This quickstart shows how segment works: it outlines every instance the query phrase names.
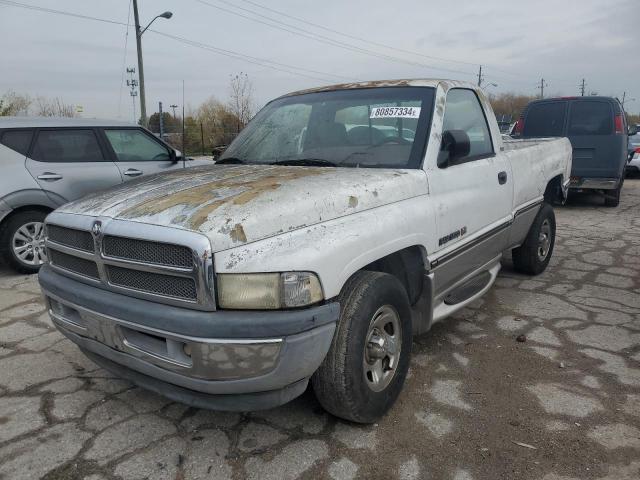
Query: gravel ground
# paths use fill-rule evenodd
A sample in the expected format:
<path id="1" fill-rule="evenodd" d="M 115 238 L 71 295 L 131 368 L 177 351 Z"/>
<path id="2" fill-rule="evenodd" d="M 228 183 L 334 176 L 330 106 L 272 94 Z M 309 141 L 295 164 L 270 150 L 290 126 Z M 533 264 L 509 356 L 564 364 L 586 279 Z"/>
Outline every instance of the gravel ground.
<path id="1" fill-rule="evenodd" d="M 435 479 L 638 480 L 640 471 L 640 179 L 628 179 L 619 209 L 603 208 L 601 199 L 581 195 L 557 210 L 558 240 L 550 268 L 541 276 L 530 278 L 514 273 L 507 259 L 496 285 L 483 299 L 415 340 L 410 374 L 396 407 L 376 425 L 364 427 L 342 422 L 325 414 L 309 392 L 288 405 L 271 411 L 241 414 L 214 412 L 189 408 L 137 388 L 96 367 L 52 327 L 40 298 L 36 278 L 16 275 L 3 268 L 0 272 L 0 479 L 193 479 L 285 479 L 302 478 Z M 526 342 L 515 340 L 525 334 Z"/>

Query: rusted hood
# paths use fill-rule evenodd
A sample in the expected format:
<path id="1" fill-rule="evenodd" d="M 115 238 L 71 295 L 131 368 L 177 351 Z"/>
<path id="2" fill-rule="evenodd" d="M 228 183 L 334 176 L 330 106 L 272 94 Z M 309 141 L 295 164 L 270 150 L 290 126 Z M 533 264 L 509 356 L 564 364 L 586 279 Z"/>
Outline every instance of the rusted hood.
<path id="1" fill-rule="evenodd" d="M 427 182 L 423 170 L 408 170 L 279 166 L 216 165 L 187 169 L 143 178 L 60 207 L 60 212 L 109 217 L 143 223 L 173 227 L 201 232 L 210 238 L 214 252 L 315 224 L 427 193 Z"/>

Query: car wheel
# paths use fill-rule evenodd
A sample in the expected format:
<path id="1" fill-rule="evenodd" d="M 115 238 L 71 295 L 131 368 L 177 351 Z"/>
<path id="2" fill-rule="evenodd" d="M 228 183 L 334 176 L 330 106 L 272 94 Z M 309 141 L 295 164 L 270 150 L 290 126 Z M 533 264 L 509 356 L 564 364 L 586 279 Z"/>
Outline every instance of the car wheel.
<path id="1" fill-rule="evenodd" d="M 339 320 L 330 349 L 322 364 L 312 377 L 312 385 L 317 398 L 324 408 L 337 417 L 360 423 L 373 423 L 390 409 L 400 393 L 408 370 L 412 343 L 411 313 L 407 293 L 397 277 L 384 273 L 367 271 L 359 271 L 344 286 L 339 298 L 341 311 Z"/>
<path id="2" fill-rule="evenodd" d="M 44 247 L 44 220 L 47 215 L 44 211 L 33 211 L 20 212 L 9 218 L 0 236 L 0 245 L 4 259 L 15 271 L 30 274 L 39 272 L 40 267 L 46 260 L 46 251 Z"/>
<path id="3" fill-rule="evenodd" d="M 556 225 L 554 212 L 552 207 L 544 202 L 532 224 L 523 244 L 519 247 L 512 250 L 512 256 L 515 269 L 519 272 L 531 275 L 536 275 L 542 273 L 546 268 L 552 255 L 555 242 Z"/>
<path id="4" fill-rule="evenodd" d="M 616 207 L 619 205 L 622 187 L 623 187 L 623 179 L 622 179 L 619 186 L 615 190 L 605 191 L 605 196 L 604 203 L 606 207 Z"/>

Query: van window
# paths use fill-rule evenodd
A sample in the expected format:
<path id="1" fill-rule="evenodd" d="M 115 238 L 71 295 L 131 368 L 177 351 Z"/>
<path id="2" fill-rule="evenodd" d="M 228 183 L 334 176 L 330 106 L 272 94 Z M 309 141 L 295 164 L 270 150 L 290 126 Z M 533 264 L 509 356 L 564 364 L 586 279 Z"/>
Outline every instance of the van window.
<path id="1" fill-rule="evenodd" d="M 2 133 L 0 141 L 3 145 L 23 155 L 27 155 L 33 132 L 30 130 L 9 130 Z"/>
<path id="2" fill-rule="evenodd" d="M 564 127 L 566 112 L 566 102 L 548 102 L 534 104 L 529 107 L 527 111 L 524 125 L 523 136 L 528 137 L 552 137 L 563 136 Z"/>
<path id="3" fill-rule="evenodd" d="M 95 162 L 105 160 L 95 134 L 93 130 L 85 129 L 80 130 L 68 129 L 61 129 L 59 130 L 42 130 L 39 132 L 33 149 L 32 158 L 37 161 L 55 163 L 86 162 Z"/>
<path id="4" fill-rule="evenodd" d="M 129 161 L 166 161 L 170 159 L 169 149 L 139 129 L 106 129 L 105 133 L 117 157 L 117 160 L 122 162 Z"/>
<path id="5" fill-rule="evenodd" d="M 481 106 L 476 95 L 472 90 L 464 89 L 452 89 L 447 93 L 446 106 L 443 121 L 443 131 L 452 130 L 462 130 L 466 132 L 469 137 L 470 143 L 470 151 L 467 158 L 472 158 L 485 157 L 494 154 L 489 128 Z"/>
<path id="6" fill-rule="evenodd" d="M 596 101 L 576 101 L 571 104 L 570 117 L 568 131 L 568 135 L 609 135 L 613 133 L 613 116 L 610 104 L 608 102 Z"/>

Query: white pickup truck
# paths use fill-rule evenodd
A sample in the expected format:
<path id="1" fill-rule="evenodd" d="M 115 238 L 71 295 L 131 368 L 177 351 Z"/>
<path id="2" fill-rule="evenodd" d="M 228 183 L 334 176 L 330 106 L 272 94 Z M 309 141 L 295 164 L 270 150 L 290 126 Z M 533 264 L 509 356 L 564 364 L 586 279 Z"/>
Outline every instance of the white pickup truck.
<path id="1" fill-rule="evenodd" d="M 431 326 L 484 294 L 496 279 L 504 251 L 511 251 L 516 270 L 533 275 L 544 271 L 554 250 L 555 222 L 551 202 L 565 198 L 571 167 L 571 147 L 566 138 L 503 142 L 489 103 L 481 90 L 467 83 L 443 80 L 369 81 L 287 94 L 267 104 L 233 142 L 217 164 L 144 178 L 63 206 L 46 218 L 48 261 L 38 276 L 54 324 L 95 362 L 145 388 L 195 406 L 228 410 L 249 410 L 279 406 L 304 392 L 310 379 L 317 398 L 330 413 L 357 422 L 373 422 L 391 407 L 401 390 L 409 365 L 413 334 L 427 332 Z"/>

